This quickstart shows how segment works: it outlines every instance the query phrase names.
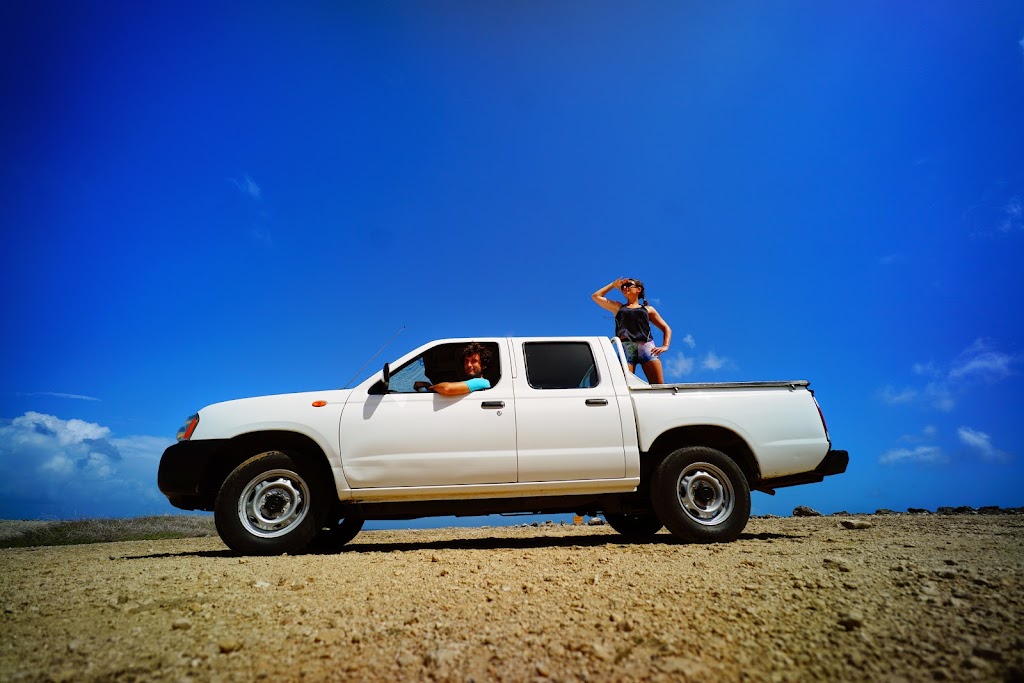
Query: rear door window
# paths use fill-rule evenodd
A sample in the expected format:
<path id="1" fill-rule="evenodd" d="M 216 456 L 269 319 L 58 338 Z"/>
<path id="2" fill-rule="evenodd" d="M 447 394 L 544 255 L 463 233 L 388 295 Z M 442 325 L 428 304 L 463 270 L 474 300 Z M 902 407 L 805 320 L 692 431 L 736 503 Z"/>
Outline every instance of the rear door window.
<path id="1" fill-rule="evenodd" d="M 571 389 L 596 387 L 600 383 L 591 347 L 587 342 L 528 342 L 523 345 L 527 377 L 530 387 L 537 389 Z"/>

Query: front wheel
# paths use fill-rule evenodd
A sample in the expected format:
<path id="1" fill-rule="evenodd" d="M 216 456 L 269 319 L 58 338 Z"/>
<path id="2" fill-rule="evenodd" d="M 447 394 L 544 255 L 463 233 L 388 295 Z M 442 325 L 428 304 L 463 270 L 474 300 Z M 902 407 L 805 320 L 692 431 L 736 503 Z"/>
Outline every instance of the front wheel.
<path id="1" fill-rule="evenodd" d="M 268 555 L 299 552 L 305 548 L 321 529 L 330 503 L 327 488 L 303 462 L 283 452 L 269 451 L 246 460 L 228 475 L 217 496 L 214 513 L 216 528 L 222 540 L 232 549 L 243 554 Z"/>
<path id="2" fill-rule="evenodd" d="M 729 542 L 736 539 L 745 527 L 750 515 L 750 492 L 746 478 L 737 464 L 722 452 L 708 447 L 686 447 L 670 453 L 656 468 L 651 484 L 652 503 L 659 518 L 673 535 L 690 542 L 705 543 Z"/>

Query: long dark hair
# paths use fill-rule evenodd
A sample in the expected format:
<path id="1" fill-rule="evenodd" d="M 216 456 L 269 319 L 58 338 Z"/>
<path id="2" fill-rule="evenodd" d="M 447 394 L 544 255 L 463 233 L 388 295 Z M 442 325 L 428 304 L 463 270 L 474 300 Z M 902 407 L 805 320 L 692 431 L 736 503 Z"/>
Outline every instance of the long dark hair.
<path id="1" fill-rule="evenodd" d="M 640 290 L 639 297 L 642 301 L 642 305 L 647 308 L 648 302 L 645 295 L 645 288 L 643 283 L 640 279 L 632 278 L 630 279 L 637 284 Z"/>

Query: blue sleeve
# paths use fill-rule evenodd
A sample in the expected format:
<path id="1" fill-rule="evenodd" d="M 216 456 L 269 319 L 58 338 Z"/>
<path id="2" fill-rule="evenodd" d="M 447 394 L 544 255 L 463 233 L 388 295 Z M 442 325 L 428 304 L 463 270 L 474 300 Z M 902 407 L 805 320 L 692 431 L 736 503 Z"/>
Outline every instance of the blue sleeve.
<path id="1" fill-rule="evenodd" d="M 470 391 L 471 392 L 479 390 L 492 388 L 489 380 L 482 378 L 472 378 L 474 379 L 467 380 L 466 383 Z"/>

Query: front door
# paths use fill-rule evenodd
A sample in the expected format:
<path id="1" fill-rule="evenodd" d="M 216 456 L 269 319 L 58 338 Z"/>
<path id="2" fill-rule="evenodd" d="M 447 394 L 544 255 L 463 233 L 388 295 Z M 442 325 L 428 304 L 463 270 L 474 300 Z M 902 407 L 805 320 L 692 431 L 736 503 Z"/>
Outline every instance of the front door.
<path id="1" fill-rule="evenodd" d="M 350 486 L 355 489 L 364 488 L 465 485 L 515 482 L 517 474 L 516 421 L 511 376 L 501 370 L 507 366 L 507 342 L 482 342 L 493 355 L 484 376 L 491 381 L 493 387 L 458 396 L 445 396 L 435 393 L 417 391 L 417 384 L 459 380 L 460 354 L 466 343 L 449 343 L 431 347 L 394 371 L 388 386 L 389 393 L 371 393 L 375 388 L 366 384 L 356 388 L 343 411 L 340 426 L 340 438 L 343 469 Z"/>

